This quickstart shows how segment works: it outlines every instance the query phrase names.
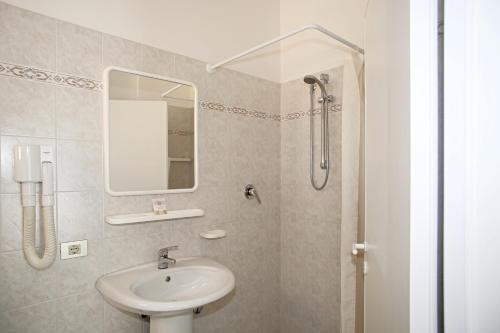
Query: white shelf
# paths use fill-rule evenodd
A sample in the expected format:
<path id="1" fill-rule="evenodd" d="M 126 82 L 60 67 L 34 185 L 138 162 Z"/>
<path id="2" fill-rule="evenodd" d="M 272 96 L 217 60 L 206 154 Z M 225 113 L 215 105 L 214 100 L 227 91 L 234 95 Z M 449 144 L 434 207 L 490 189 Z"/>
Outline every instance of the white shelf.
<path id="1" fill-rule="evenodd" d="M 105 219 L 108 224 L 116 225 L 137 223 L 141 223 L 158 221 L 178 219 L 195 217 L 199 217 L 204 215 L 204 211 L 201 209 L 186 209 L 184 210 L 175 210 L 169 211 L 165 214 L 156 214 L 153 212 L 131 214 L 117 215 L 107 216 Z"/>

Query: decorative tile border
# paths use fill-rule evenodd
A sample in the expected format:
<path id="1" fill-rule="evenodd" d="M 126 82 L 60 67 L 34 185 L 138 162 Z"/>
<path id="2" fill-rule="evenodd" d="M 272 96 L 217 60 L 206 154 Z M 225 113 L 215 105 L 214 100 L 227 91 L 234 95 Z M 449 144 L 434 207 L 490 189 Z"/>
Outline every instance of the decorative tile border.
<path id="1" fill-rule="evenodd" d="M 102 88 L 102 83 L 98 81 L 76 76 L 57 73 L 51 71 L 38 69 L 31 67 L 6 63 L 0 63 L 0 75 L 15 77 L 35 81 L 64 86 L 87 89 L 88 90 L 100 91 Z"/>
<path id="2" fill-rule="evenodd" d="M 308 117 L 311 115 L 311 111 L 304 111 L 302 112 L 288 113 L 282 116 L 281 120 L 283 121 L 294 120 L 299 119 L 304 117 Z M 341 104 L 334 104 L 329 106 L 328 111 L 330 113 L 334 113 L 342 111 L 342 107 Z M 321 114 L 321 110 L 320 108 L 316 108 L 312 111 L 313 115 L 314 116 L 319 115 Z"/>
<path id="3" fill-rule="evenodd" d="M 102 91 L 102 82 L 77 76 L 63 74 L 31 67 L 0 62 L 0 75 L 13 77 L 52 84 L 96 91 Z M 296 120 L 310 115 L 311 111 L 290 113 L 283 115 L 263 112 L 235 106 L 227 106 L 221 103 L 206 101 L 199 101 L 200 110 L 211 112 L 218 112 L 238 115 L 267 120 L 280 121 Z M 329 112 L 338 112 L 342 110 L 341 104 L 334 104 L 329 107 Z M 176 131 L 176 133 L 168 134 L 186 136 L 191 134 L 180 131 Z M 313 110 L 313 115 L 320 114 L 320 109 L 318 108 Z"/>
<path id="4" fill-rule="evenodd" d="M 239 107 L 234 107 L 226 106 L 220 103 L 205 101 L 200 101 L 199 105 L 201 109 L 206 111 L 213 112 L 217 112 L 241 115 L 251 117 L 262 119 L 266 119 L 278 121 L 283 121 L 299 119 L 305 117 L 310 117 L 311 111 L 304 112 L 288 113 L 284 115 L 267 113 L 258 111 L 250 110 L 245 108 Z M 342 106 L 339 104 L 334 104 L 329 107 L 328 112 L 339 112 L 342 110 Z M 313 109 L 313 115 L 319 115 L 321 112 L 320 108 Z"/>
<path id="5" fill-rule="evenodd" d="M 257 111 L 251 110 L 241 107 L 232 107 L 221 104 L 221 103 L 205 101 L 200 101 L 199 105 L 202 110 L 213 112 L 217 112 L 233 114 L 241 115 L 251 117 L 262 119 L 267 119 L 271 120 L 280 121 L 281 119 L 281 115 L 268 113 Z"/>

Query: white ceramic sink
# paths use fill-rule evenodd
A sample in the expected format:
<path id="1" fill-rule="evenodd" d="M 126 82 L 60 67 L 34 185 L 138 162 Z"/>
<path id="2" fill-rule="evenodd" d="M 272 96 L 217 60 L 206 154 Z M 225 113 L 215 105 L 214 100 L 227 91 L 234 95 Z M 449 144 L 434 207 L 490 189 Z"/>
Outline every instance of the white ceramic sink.
<path id="1" fill-rule="evenodd" d="M 165 332 L 182 333 L 192 331 L 192 317 L 193 309 L 215 301 L 227 295 L 234 287 L 235 281 L 233 273 L 224 266 L 212 260 L 204 258 L 192 257 L 177 260 L 176 264 L 166 269 L 157 269 L 157 263 L 151 263 L 134 267 L 104 275 L 97 280 L 96 287 L 108 302 L 121 309 L 127 311 L 151 316 L 151 332 Z"/>

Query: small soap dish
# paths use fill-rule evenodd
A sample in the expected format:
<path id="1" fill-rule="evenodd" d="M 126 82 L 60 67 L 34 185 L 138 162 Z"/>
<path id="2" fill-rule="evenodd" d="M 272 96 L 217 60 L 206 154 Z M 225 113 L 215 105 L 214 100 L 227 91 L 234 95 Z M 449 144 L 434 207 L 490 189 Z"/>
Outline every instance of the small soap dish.
<path id="1" fill-rule="evenodd" d="M 200 237 L 207 239 L 218 239 L 226 237 L 226 235 L 227 235 L 225 230 L 217 229 L 219 230 L 212 230 L 200 233 Z"/>

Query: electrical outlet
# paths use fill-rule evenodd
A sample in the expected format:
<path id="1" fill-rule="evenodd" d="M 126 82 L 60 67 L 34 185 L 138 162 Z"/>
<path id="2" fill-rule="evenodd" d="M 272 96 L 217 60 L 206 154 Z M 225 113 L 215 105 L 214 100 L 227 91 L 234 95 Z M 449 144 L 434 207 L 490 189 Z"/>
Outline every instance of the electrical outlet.
<path id="1" fill-rule="evenodd" d="M 87 240 L 82 240 L 78 241 L 75 241 L 71 242 L 61 243 L 61 260 L 70 259 L 74 258 L 79 257 L 87 256 Z"/>
<path id="2" fill-rule="evenodd" d="M 72 245 L 68 246 L 68 254 L 71 256 L 77 255 L 81 253 L 81 245 L 79 244 L 74 244 L 76 245 Z"/>

